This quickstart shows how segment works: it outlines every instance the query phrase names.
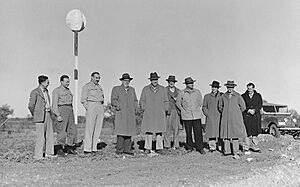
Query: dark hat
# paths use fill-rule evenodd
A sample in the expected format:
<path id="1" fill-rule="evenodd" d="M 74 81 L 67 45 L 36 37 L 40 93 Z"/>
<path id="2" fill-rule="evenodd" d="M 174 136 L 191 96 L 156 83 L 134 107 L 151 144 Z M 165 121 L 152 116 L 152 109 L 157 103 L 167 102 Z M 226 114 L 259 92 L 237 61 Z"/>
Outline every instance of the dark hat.
<path id="1" fill-rule="evenodd" d="M 167 78 L 169 79 L 166 79 L 166 81 L 171 82 L 177 82 L 177 79 L 176 81 L 175 76 L 171 75 Z"/>
<path id="2" fill-rule="evenodd" d="M 224 84 L 224 86 L 228 87 L 232 87 L 231 88 L 236 86 L 238 85 L 233 82 L 235 81 L 228 80 L 226 84 Z"/>
<path id="3" fill-rule="evenodd" d="M 215 87 L 220 88 L 221 87 L 219 82 L 217 81 L 213 81 L 212 84 L 210 84 L 211 87 Z"/>
<path id="4" fill-rule="evenodd" d="M 158 80 L 160 78 L 156 72 L 152 72 L 154 73 L 150 73 L 150 77 L 149 80 Z"/>
<path id="5" fill-rule="evenodd" d="M 185 77 L 185 82 L 182 84 L 192 84 L 197 80 L 193 80 L 191 77 L 187 77 L 186 79 Z"/>
<path id="6" fill-rule="evenodd" d="M 133 78 L 132 79 L 128 73 L 124 73 L 120 79 L 118 80 L 122 80 L 121 81 L 125 79 L 129 79 L 131 81 Z"/>

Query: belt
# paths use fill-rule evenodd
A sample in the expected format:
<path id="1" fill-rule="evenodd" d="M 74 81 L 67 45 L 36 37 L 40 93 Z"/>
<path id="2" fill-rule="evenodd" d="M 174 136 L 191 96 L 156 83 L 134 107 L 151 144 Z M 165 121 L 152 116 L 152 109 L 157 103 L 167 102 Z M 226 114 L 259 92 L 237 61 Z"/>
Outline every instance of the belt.
<path id="1" fill-rule="evenodd" d="M 59 107 L 62 106 L 68 106 L 72 107 L 72 104 L 61 104 L 63 105 L 58 105 Z"/>

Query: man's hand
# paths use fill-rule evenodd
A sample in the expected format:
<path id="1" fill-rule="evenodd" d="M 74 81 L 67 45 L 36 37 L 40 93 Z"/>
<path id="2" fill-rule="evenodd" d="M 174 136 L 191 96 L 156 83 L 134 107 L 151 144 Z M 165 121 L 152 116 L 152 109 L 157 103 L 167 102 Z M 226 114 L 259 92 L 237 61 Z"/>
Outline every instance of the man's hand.
<path id="1" fill-rule="evenodd" d="M 62 122 L 63 120 L 64 119 L 60 116 L 57 116 L 57 120 L 58 122 Z"/>
<path id="2" fill-rule="evenodd" d="M 255 111 L 254 109 L 249 109 L 248 112 L 249 113 L 252 115 L 254 115 Z"/>

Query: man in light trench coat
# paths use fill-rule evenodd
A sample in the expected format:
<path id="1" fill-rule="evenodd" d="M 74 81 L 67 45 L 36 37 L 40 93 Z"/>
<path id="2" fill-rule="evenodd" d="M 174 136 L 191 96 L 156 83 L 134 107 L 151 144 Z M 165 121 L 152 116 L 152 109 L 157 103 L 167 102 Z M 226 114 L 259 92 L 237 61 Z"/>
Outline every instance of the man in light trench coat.
<path id="1" fill-rule="evenodd" d="M 131 150 L 131 137 L 135 135 L 137 130 L 136 127 L 136 117 L 135 115 L 137 111 L 138 105 L 138 101 L 136 95 L 135 89 L 129 85 L 132 79 L 128 73 L 124 73 L 119 80 L 122 81 L 122 85 L 113 87 L 111 95 L 111 103 L 114 108 L 116 112 L 115 119 L 115 127 L 114 132 L 117 136 L 116 154 L 122 154 L 135 155 Z"/>
<path id="2" fill-rule="evenodd" d="M 218 81 L 214 81 L 210 84 L 212 91 L 204 96 L 203 104 L 202 109 L 203 112 L 206 117 L 206 123 L 205 128 L 206 126 L 205 135 L 206 139 L 208 139 L 209 148 L 210 152 L 216 151 L 217 147 L 219 147 L 220 143 L 218 140 L 219 140 L 220 117 L 220 113 L 218 109 L 218 102 L 223 93 L 219 91 L 220 85 Z"/>
<path id="3" fill-rule="evenodd" d="M 227 88 L 227 92 L 222 95 L 219 100 L 218 109 L 220 110 L 221 114 L 220 138 L 222 138 L 224 143 L 223 154 L 225 155 L 232 154 L 234 159 L 238 159 L 240 158 L 238 154 L 239 148 L 239 139 L 245 139 L 247 136 L 245 126 L 243 122 L 243 118 L 242 113 L 246 108 L 244 100 L 240 94 L 233 90 L 236 85 L 233 81 L 228 81 L 225 85 Z M 230 149 L 230 143 L 232 143 L 232 152 Z"/>
<path id="4" fill-rule="evenodd" d="M 152 142 L 153 134 L 157 135 L 156 136 L 156 147 L 157 153 L 163 153 L 163 139 L 162 135 L 166 130 L 166 112 L 169 106 L 169 102 L 166 88 L 158 84 L 159 77 L 156 72 L 150 73 L 150 78 L 151 84 L 144 87 L 141 94 L 140 101 L 140 108 L 144 111 L 141 129 L 142 133 L 146 133 L 145 142 L 145 153 L 150 155 L 148 156 L 157 155 L 152 149 Z"/>

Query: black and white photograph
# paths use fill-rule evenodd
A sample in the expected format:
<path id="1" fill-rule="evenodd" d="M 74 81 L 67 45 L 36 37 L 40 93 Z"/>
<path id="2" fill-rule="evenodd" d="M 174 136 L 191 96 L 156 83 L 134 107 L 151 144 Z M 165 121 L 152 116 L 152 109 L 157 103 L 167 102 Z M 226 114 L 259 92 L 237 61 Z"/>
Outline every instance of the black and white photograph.
<path id="1" fill-rule="evenodd" d="M 294 0 L 84 0 L 0 0 L 0 122 L 0 186 L 218 186 L 300 186 L 300 1 Z"/>

